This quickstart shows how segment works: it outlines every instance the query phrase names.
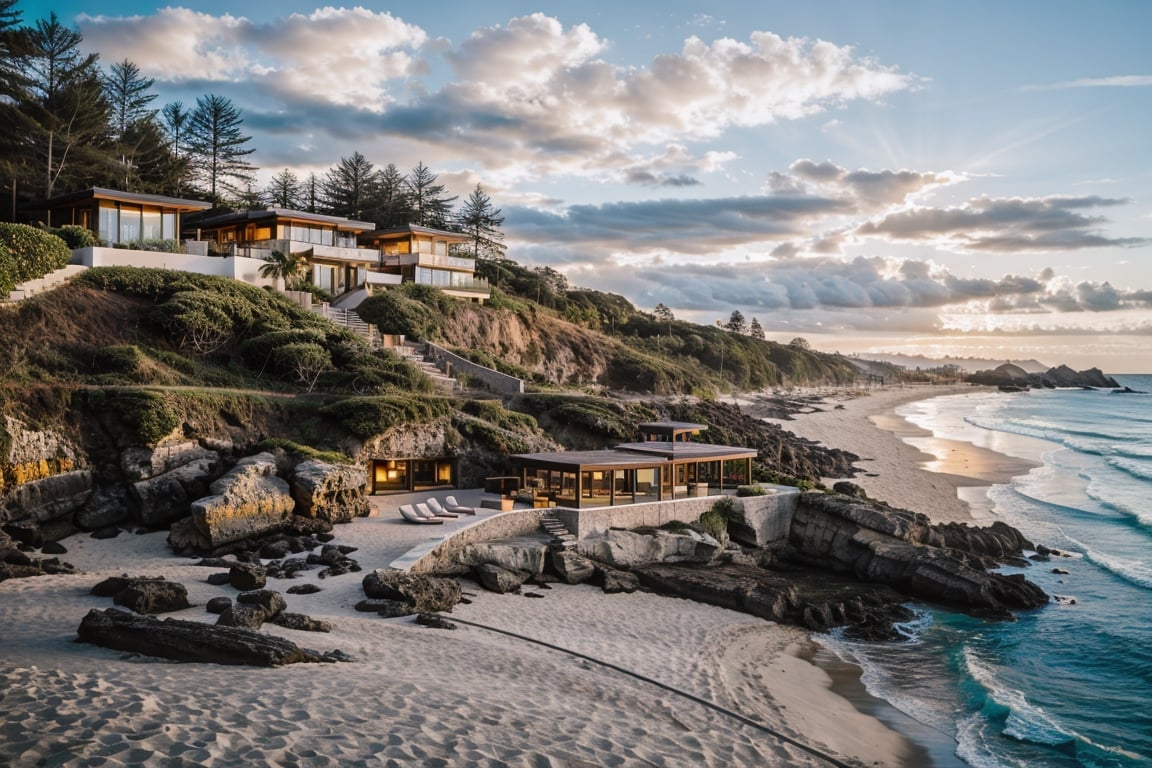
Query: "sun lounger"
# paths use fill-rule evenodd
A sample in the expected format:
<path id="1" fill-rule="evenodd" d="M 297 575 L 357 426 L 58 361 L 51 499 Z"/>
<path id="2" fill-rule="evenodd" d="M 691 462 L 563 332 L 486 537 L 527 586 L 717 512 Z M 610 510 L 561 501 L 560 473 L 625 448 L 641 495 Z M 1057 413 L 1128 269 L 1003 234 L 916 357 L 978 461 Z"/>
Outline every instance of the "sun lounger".
<path id="1" fill-rule="evenodd" d="M 435 516 L 440 517 L 446 517 L 455 518 L 459 517 L 459 514 L 446 510 L 435 497 L 429 497 L 425 503 L 428 509 L 432 511 Z"/>
<path id="2" fill-rule="evenodd" d="M 410 523 L 419 524 L 443 524 L 443 520 L 432 517 L 424 517 L 418 514 L 411 505 L 402 505 L 398 508 L 403 519 Z"/>
<path id="3" fill-rule="evenodd" d="M 458 504 L 454 496 L 446 496 L 444 506 L 447 511 L 459 514 L 475 515 L 476 511 L 474 508 L 465 506 Z"/>
<path id="4" fill-rule="evenodd" d="M 426 503 L 418 502 L 413 505 L 418 515 L 434 519 L 453 518 L 459 517 L 458 515 L 450 513 L 446 513 L 443 515 L 438 515 L 430 509 Z"/>

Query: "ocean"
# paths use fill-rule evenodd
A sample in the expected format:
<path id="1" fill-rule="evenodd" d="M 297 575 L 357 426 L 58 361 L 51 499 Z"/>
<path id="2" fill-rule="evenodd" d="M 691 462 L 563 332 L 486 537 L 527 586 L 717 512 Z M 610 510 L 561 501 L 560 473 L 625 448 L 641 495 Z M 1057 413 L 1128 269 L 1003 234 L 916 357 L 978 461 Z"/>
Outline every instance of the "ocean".
<path id="1" fill-rule="evenodd" d="M 917 401 L 900 407 L 896 413 L 939 437 L 963 441 L 1037 462 L 1040 466 L 1006 484 L 962 490 L 982 523 L 1000 519 L 1020 529 L 1031 541 L 1067 553 L 1003 572 L 1022 572 L 1054 598 L 1047 607 L 1019 614 L 1017 622 L 984 621 L 931 606 L 911 604 L 918 618 L 902 628 L 906 640 L 889 645 L 848 642 L 834 633 L 819 638 L 833 653 L 862 667 L 866 689 L 917 722 L 914 729 L 936 736 L 931 758 L 937 766 L 1090 768 L 1152 766 L 1152 394 L 1117 394 L 1102 390 L 1039 390 L 1016 394 L 985 392 Z M 1134 390 L 1152 393 L 1152 374 L 1113 377 Z"/>

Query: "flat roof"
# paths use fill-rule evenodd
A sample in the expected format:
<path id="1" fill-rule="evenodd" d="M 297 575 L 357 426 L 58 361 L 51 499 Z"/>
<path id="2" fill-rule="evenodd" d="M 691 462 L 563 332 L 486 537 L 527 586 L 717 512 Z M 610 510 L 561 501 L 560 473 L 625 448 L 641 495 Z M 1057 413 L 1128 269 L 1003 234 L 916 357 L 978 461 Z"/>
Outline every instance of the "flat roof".
<path id="1" fill-rule="evenodd" d="M 172 207 L 187 210 L 206 210 L 212 207 L 212 203 L 204 201 L 184 199 L 159 195 L 129 192 L 97 187 L 87 189 L 56 196 L 44 201 L 42 205 L 49 208 L 92 199 L 157 205 L 163 207 Z"/>
<path id="2" fill-rule="evenodd" d="M 663 456 L 668 459 L 681 460 L 708 460 L 756 457 L 759 451 L 751 448 L 688 442 L 647 441 L 646 442 L 619 444 L 617 450 Z"/>
<path id="3" fill-rule="evenodd" d="M 638 424 L 638 428 L 642 430 L 646 429 L 653 430 L 667 431 L 669 430 L 684 431 L 688 430 L 701 431 L 708 429 L 708 425 L 687 422 L 665 421 Z"/>
<path id="4" fill-rule="evenodd" d="M 249 221 L 258 221 L 271 218 L 289 219 L 329 224 L 360 232 L 375 228 L 375 223 L 352 220 L 343 217 L 279 208 L 266 208 L 224 213 L 200 219 L 194 222 L 185 222 L 188 227 L 208 228 Z"/>
<path id="5" fill-rule="evenodd" d="M 457 239 L 462 242 L 470 240 L 471 236 L 466 233 L 450 231 L 413 224 L 408 224 L 400 226 L 380 229 L 360 235 L 365 238 L 386 238 L 401 237 L 414 234 L 422 234 L 445 237 L 447 239 Z"/>

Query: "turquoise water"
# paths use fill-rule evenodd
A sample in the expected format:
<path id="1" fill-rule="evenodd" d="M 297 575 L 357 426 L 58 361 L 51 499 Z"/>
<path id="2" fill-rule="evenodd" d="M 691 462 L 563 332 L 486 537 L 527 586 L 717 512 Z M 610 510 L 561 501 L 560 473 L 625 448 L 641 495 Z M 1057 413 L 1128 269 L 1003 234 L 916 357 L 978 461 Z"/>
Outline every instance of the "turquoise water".
<path id="1" fill-rule="evenodd" d="M 1030 540 L 1072 555 L 1004 572 L 1024 572 L 1055 599 L 1046 608 L 1020 614 L 1017 622 L 989 622 L 917 604 L 918 619 L 905 627 L 907 641 L 890 645 L 851 643 L 835 636 L 822 638 L 834 652 L 863 666 L 867 689 L 956 743 L 956 765 L 1062 768 L 1152 766 L 1152 394 L 1114 394 L 1106 391 L 1050 390 L 1018 394 L 978 393 L 920 401 L 903 406 L 897 413 L 940 437 L 964 441 L 1039 462 L 1039 467 L 1009 483 L 988 488 L 985 503 L 992 516 L 1021 529 Z M 1122 384 L 1152 393 L 1152 376 L 1116 376 Z"/>

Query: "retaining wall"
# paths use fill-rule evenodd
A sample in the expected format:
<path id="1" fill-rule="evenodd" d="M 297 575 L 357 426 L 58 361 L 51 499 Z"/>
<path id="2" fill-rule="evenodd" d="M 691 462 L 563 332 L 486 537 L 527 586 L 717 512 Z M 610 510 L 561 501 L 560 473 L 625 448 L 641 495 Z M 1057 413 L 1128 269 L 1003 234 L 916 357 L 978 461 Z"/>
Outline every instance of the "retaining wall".
<path id="1" fill-rule="evenodd" d="M 497 392 L 507 394 L 520 394 L 524 392 L 524 383 L 522 379 L 499 372 L 473 362 L 451 352 L 428 341 L 427 345 L 429 355 L 443 371 L 446 363 L 451 365 L 451 375 L 466 374 L 481 381 L 488 387 Z"/>
<path id="2" fill-rule="evenodd" d="M 443 573 L 468 572 L 470 568 L 458 564 L 456 555 L 467 545 L 471 543 L 522 536 L 540 531 L 540 516 L 550 510 L 519 509 L 484 518 L 466 527 L 458 529 L 445 538 L 415 549 L 391 564 L 392 568 L 413 572 L 432 573 Z"/>

